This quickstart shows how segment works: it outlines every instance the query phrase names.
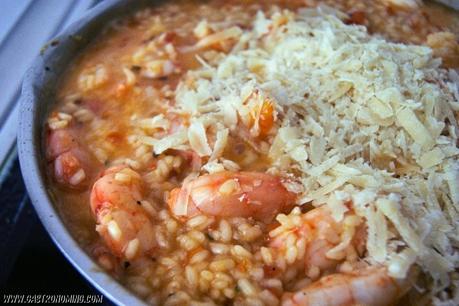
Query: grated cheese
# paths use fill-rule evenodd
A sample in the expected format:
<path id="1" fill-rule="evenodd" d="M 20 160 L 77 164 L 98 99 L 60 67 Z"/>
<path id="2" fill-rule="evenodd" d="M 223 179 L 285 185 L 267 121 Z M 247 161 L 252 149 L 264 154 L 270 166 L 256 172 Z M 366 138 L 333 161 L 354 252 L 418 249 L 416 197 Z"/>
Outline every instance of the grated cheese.
<path id="1" fill-rule="evenodd" d="M 425 153 L 420 157 L 418 164 L 424 168 L 429 168 L 439 164 L 442 162 L 445 156 L 441 149 L 437 147 L 432 150 Z"/>
<path id="2" fill-rule="evenodd" d="M 201 156 L 209 156 L 212 152 L 207 139 L 206 132 L 204 126 L 201 121 L 196 121 L 191 124 L 188 129 L 188 138 L 191 148 L 197 153 Z"/>
<path id="3" fill-rule="evenodd" d="M 173 112 L 190 116 L 190 126 L 175 134 L 159 139 L 143 136 L 142 142 L 151 145 L 157 155 L 169 148 L 180 147 L 193 150 L 206 159 L 202 171 L 213 173 L 226 170 L 239 171 L 242 167 L 222 155 L 234 133 L 243 137 L 260 154 L 266 155 L 272 162 L 269 171 L 293 179 L 288 185 L 299 193 L 298 204 L 328 204 L 336 221 L 342 220 L 349 204 L 368 227 L 367 261 L 386 265 L 391 275 L 398 278 L 405 278 L 413 264 L 419 265 L 432 281 L 431 292 L 439 293 L 451 284 L 452 271 L 459 268 L 457 237 L 459 233 L 459 197 L 458 126 L 454 113 L 459 111 L 459 77 L 456 72 L 442 70 L 431 49 L 424 46 L 396 44 L 368 34 L 364 27 L 343 24 L 345 14 L 324 6 L 314 9 L 303 9 L 296 13 L 285 11 L 268 16 L 258 12 L 252 28 L 242 29 L 235 27 L 211 34 L 212 23 L 200 24 L 194 34 L 202 39 L 187 51 L 203 48 L 229 40 L 236 41 L 234 48 L 217 60 L 208 63 L 198 58 L 203 67 L 189 72 L 175 91 L 176 104 Z M 273 129 L 263 142 L 259 144 L 259 98 L 268 96 L 276 115 Z M 160 121 L 143 121 L 144 128 L 166 126 Z M 388 1 L 402 5 L 414 5 L 417 1 Z"/>
<path id="4" fill-rule="evenodd" d="M 408 133 L 412 137 L 416 143 L 420 144 L 423 147 L 427 149 L 433 146 L 434 141 L 429 132 L 426 128 L 418 119 L 412 110 L 408 108 L 402 108 L 397 114 L 397 118 L 400 124 Z"/>

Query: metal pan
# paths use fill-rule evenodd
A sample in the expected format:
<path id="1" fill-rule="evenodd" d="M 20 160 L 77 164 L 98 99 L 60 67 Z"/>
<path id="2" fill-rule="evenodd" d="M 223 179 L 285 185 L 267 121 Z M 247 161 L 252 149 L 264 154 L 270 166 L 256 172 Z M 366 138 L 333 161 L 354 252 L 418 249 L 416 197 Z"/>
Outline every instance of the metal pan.
<path id="1" fill-rule="evenodd" d="M 54 103 L 54 95 L 56 91 L 56 85 L 70 62 L 81 52 L 111 19 L 125 15 L 146 5 L 150 5 L 161 2 L 153 0 L 106 0 L 89 11 L 85 17 L 73 24 L 51 41 L 43 50 L 25 76 L 22 90 L 20 110 L 20 118 L 18 136 L 18 145 L 21 168 L 26 186 L 32 202 L 43 224 L 60 250 L 82 275 L 108 298 L 118 305 L 143 305 L 144 303 L 101 269 L 81 248 L 70 234 L 57 212 L 47 191 L 45 174 L 46 162 L 43 140 L 43 128 L 48 114 Z M 458 5 L 457 0 L 451 1 L 441 1 L 449 4 Z"/>
<path id="2" fill-rule="evenodd" d="M 68 65 L 90 42 L 111 19 L 122 16 L 143 6 L 160 2 L 152 0 L 106 0 L 89 11 L 84 17 L 67 28 L 44 47 L 25 76 L 20 102 L 20 118 L 18 134 L 18 145 L 21 168 L 29 196 L 42 222 L 55 243 L 65 256 L 85 278 L 108 298 L 118 305 L 143 305 L 144 303 L 101 269 L 82 249 L 73 238 L 59 216 L 47 191 L 45 174 L 46 162 L 43 140 L 44 126 L 47 115 L 54 104 L 54 96 L 58 82 Z M 48 269 L 54 269 L 51 265 Z"/>

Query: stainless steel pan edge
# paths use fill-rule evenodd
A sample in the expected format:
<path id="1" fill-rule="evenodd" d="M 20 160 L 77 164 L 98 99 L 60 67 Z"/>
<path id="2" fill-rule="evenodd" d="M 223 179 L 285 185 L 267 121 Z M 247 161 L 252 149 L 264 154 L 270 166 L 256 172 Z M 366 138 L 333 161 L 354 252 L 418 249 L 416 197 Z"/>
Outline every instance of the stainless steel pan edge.
<path id="1" fill-rule="evenodd" d="M 42 51 L 26 74 L 23 83 L 20 101 L 20 112 L 18 136 L 18 146 L 21 169 L 26 187 L 33 205 L 46 229 L 59 249 L 73 265 L 87 280 L 110 300 L 119 305 L 143 305 L 144 303 L 101 269 L 80 247 L 66 228 L 52 203 L 46 187 L 46 159 L 44 155 L 43 136 L 43 126 L 50 109 L 54 103 L 54 94 L 60 78 L 74 57 L 78 55 L 99 32 L 109 20 L 121 16 L 142 6 L 159 2 L 151 0 L 106 0 L 92 9 L 81 19 L 71 25 L 51 41 Z M 51 265 L 48 269 L 54 269 Z"/>
<path id="2" fill-rule="evenodd" d="M 94 38 L 109 20 L 123 15 L 142 6 L 161 2 L 153 0 L 106 0 L 92 9 L 81 19 L 72 24 L 51 41 L 44 49 L 41 55 L 37 57 L 25 76 L 23 83 L 20 101 L 20 113 L 18 135 L 18 145 L 21 170 L 31 201 L 41 220 L 54 242 L 65 256 L 80 273 L 97 289 L 117 305 L 144 305 L 144 303 L 101 269 L 80 247 L 66 228 L 53 205 L 46 188 L 46 181 L 45 170 L 46 162 L 42 140 L 44 122 L 48 113 L 54 102 L 54 95 L 56 87 L 59 83 L 60 77 L 74 57 Z"/>

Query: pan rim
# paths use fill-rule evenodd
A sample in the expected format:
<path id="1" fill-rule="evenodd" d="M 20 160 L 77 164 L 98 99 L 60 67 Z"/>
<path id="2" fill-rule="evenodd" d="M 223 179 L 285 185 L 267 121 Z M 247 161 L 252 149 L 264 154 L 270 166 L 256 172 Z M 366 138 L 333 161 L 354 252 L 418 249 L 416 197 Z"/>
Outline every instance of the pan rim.
<path id="1" fill-rule="evenodd" d="M 43 81 L 43 74 L 52 63 L 48 63 L 60 48 L 66 44 L 69 37 L 78 35 L 97 20 L 107 17 L 107 13 L 116 9 L 121 9 L 130 5 L 134 5 L 134 0 L 106 0 L 91 9 L 80 19 L 72 24 L 57 35 L 51 42 L 61 42 L 52 48 L 44 47 L 41 53 L 33 62 L 24 77 L 20 99 L 20 110 L 17 143 L 20 166 L 25 185 L 31 202 L 41 221 L 51 238 L 60 251 L 81 275 L 94 287 L 115 304 L 120 305 L 144 305 L 146 304 L 101 268 L 97 264 L 80 246 L 67 228 L 55 207 L 47 191 L 45 176 L 40 166 L 42 156 L 41 139 L 43 124 L 37 113 L 41 104 L 45 103 L 36 93 Z"/>

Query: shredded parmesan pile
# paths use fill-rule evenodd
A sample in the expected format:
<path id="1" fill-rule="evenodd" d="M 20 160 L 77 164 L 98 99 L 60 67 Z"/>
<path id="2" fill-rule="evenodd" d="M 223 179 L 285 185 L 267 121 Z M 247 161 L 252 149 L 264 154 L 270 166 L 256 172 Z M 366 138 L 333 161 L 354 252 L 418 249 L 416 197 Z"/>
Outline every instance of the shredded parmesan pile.
<path id="1" fill-rule="evenodd" d="M 274 125 L 270 135 L 252 145 L 272 160 L 271 172 L 291 178 L 285 186 L 299 194 L 299 205 L 329 205 L 335 218 L 340 221 L 351 204 L 358 215 L 365 218 L 368 228 L 368 262 L 385 264 L 393 277 L 404 278 L 414 262 L 432 279 L 432 292 L 437 295 L 446 288 L 458 288 L 458 280 L 451 275 L 459 266 L 458 242 L 459 170 L 457 139 L 458 131 L 455 115 L 459 110 L 458 76 L 456 72 L 440 69 L 441 61 L 433 57 L 429 47 L 391 43 L 367 33 L 364 27 L 347 25 L 342 22 L 343 14 L 325 7 L 294 12 L 280 11 L 269 18 L 259 11 L 251 30 L 234 29 L 237 42 L 229 53 L 208 61 L 199 58 L 203 67 L 189 72 L 176 91 L 175 113 L 190 115 L 189 124 L 168 136 L 156 139 L 149 137 L 145 141 L 159 154 L 170 148 L 191 149 L 205 159 L 204 172 L 217 172 L 237 165 L 223 158 L 222 154 L 232 134 L 246 132 L 246 138 L 259 139 L 261 115 L 256 113 L 267 100 L 275 106 Z M 166 119 L 161 115 L 152 120 L 163 126 Z"/>

